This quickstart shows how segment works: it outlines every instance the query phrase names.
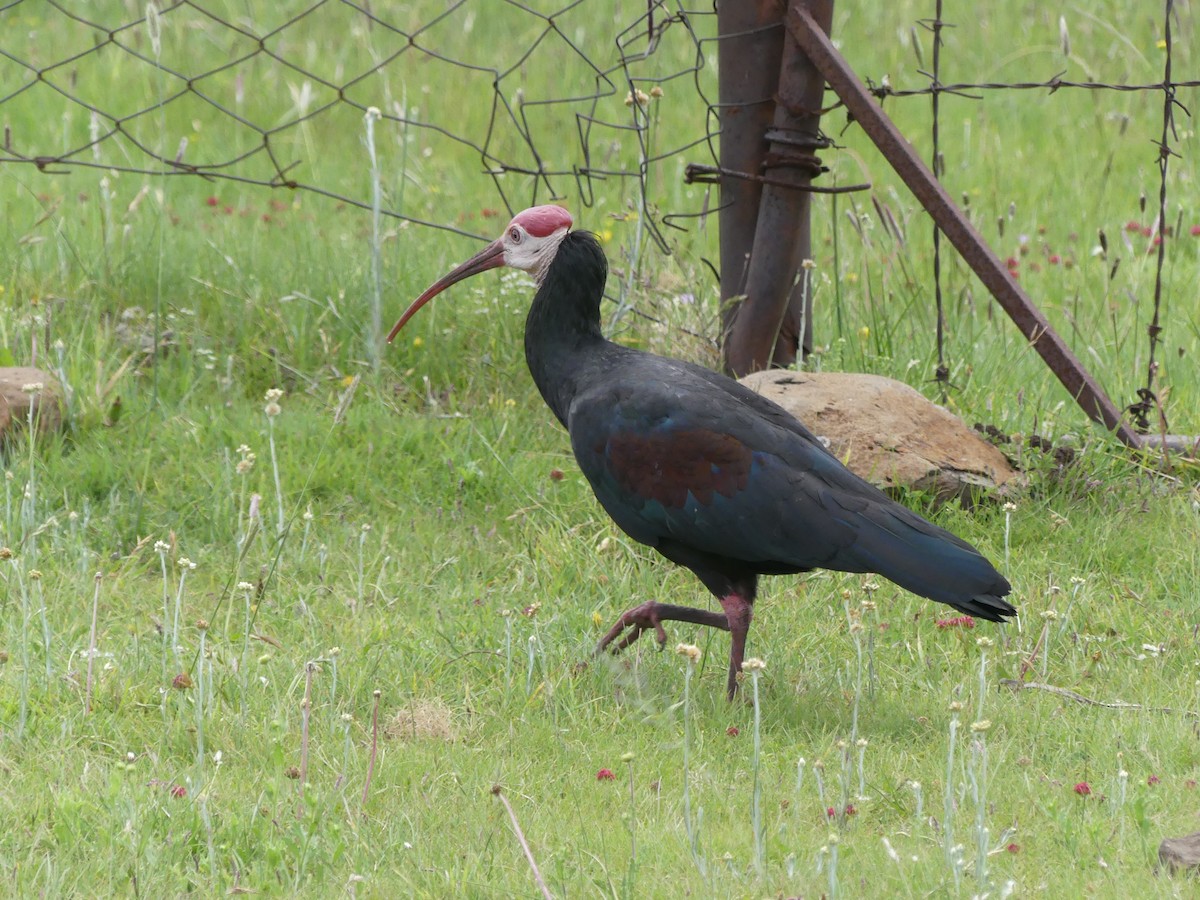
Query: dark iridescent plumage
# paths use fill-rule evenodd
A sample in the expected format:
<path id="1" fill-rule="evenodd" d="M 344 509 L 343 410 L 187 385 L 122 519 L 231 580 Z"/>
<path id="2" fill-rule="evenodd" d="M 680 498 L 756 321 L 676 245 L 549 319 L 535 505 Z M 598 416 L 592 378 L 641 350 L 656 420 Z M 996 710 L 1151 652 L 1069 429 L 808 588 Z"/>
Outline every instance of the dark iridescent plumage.
<path id="1" fill-rule="evenodd" d="M 602 337 L 599 311 L 607 270 L 604 254 L 591 233 L 566 231 L 570 215 L 560 211 L 564 221 L 527 319 L 524 347 L 530 371 L 547 404 L 568 431 L 576 459 L 605 510 L 626 534 L 694 572 L 719 601 L 724 613 L 650 602 L 625 612 L 597 648 L 623 649 L 649 628 L 664 642 L 663 620 L 685 621 L 730 630 L 732 639 L 728 691 L 735 694 L 759 575 L 795 573 L 817 568 L 876 573 L 913 592 L 979 618 L 1000 621 L 1016 612 L 1004 598 L 1011 586 L 973 546 L 900 505 L 843 467 L 802 424 L 779 406 L 733 380 L 699 366 L 622 347 Z M 500 241 L 425 292 L 400 321 L 449 283 L 499 263 Z M 525 213 L 515 218 L 506 235 L 515 245 L 542 237 L 513 230 Z M 550 207 L 540 207 L 537 222 L 541 226 Z"/>

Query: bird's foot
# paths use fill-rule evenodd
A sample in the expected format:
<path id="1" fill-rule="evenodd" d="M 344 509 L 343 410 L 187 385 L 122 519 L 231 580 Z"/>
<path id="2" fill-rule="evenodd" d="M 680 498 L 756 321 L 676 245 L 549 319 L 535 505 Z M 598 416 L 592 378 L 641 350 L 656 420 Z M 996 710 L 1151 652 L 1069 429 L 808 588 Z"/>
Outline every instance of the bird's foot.
<path id="1" fill-rule="evenodd" d="M 619 653 L 639 639 L 643 632 L 653 629 L 660 650 L 666 645 L 667 637 L 662 624 L 662 605 L 654 601 L 648 601 L 623 613 L 599 642 L 595 651 L 596 656 L 611 648 L 611 653 Z M 620 637 L 616 645 L 612 644 Z M 628 633 L 621 636 L 628 629 Z"/>

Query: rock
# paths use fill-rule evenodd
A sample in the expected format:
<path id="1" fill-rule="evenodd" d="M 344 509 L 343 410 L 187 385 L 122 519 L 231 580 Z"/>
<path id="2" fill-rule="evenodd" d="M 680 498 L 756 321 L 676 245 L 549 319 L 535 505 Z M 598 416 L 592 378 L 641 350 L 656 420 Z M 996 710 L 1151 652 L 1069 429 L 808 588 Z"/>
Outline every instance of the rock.
<path id="1" fill-rule="evenodd" d="M 0 444 L 15 430 L 28 424 L 31 403 L 34 408 L 34 418 L 40 434 L 47 434 L 60 429 L 62 425 L 63 390 L 54 376 L 43 370 L 27 367 L 0 367 Z M 31 392 L 25 389 L 33 385 L 41 385 L 39 390 Z"/>
<path id="2" fill-rule="evenodd" d="M 848 373 L 809 373 L 775 370 L 751 374 L 742 383 L 786 408 L 818 436 L 827 439 L 830 450 L 855 473 L 886 491 L 907 488 L 929 491 L 941 501 L 957 498 L 970 505 L 980 493 L 998 489 L 1001 494 L 1023 485 L 1026 479 L 997 449 L 945 409 L 933 403 L 907 385 L 882 376 Z"/>
<path id="3" fill-rule="evenodd" d="M 1200 865 L 1200 831 L 1180 838 L 1165 838 L 1160 844 L 1158 854 L 1160 863 L 1172 871 L 1189 870 L 1196 870 Z"/>

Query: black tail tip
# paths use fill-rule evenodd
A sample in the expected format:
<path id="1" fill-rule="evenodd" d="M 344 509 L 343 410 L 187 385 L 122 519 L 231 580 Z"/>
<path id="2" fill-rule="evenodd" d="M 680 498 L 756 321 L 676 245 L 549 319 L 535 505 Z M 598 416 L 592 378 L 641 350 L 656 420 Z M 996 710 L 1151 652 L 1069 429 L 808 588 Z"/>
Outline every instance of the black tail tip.
<path id="1" fill-rule="evenodd" d="M 1016 608 L 1001 596 L 993 595 L 977 595 L 964 602 L 952 604 L 958 610 L 973 617 L 995 622 L 1003 622 L 1017 614 Z"/>

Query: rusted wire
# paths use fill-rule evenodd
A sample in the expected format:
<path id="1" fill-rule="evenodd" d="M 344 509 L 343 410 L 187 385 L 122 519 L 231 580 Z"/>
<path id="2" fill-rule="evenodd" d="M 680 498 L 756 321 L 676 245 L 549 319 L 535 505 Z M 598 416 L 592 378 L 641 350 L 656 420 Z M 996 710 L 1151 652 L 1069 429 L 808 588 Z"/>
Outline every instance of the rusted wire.
<path id="1" fill-rule="evenodd" d="M 1118 92 L 1156 92 L 1165 89 L 1162 82 L 1132 84 L 1126 83 L 1065 80 L 1058 75 L 1043 81 L 1007 82 L 963 82 L 943 84 L 936 88 L 937 92 L 961 95 L 970 99 L 980 99 L 972 96 L 972 92 L 1011 90 L 1045 90 L 1051 93 L 1064 89 L 1108 90 Z M 887 84 L 869 84 L 870 91 L 880 100 L 890 97 L 903 98 L 929 95 L 935 91 L 932 86 L 908 89 L 897 89 Z M 1200 78 L 1170 82 L 1171 89 L 1200 87 Z M 835 110 L 839 104 L 829 107 Z"/>
<path id="2" fill-rule="evenodd" d="M 942 42 L 942 31 L 945 26 L 943 19 L 943 0 L 936 0 L 935 16 L 932 22 L 923 23 L 933 35 L 932 66 L 930 86 L 932 147 L 931 168 L 936 178 L 941 179 L 944 174 L 944 163 L 940 148 L 940 69 Z M 934 375 L 943 404 L 948 400 L 949 369 L 945 361 L 945 320 L 941 266 L 941 228 L 933 222 L 933 269 L 936 311 L 936 338 L 937 364 Z"/>
<path id="3" fill-rule="evenodd" d="M 1164 434 L 1168 429 L 1165 414 L 1154 391 L 1154 384 L 1159 365 L 1155 357 L 1162 329 L 1160 323 L 1163 287 L 1163 273 L 1167 243 L 1165 239 L 1170 230 L 1166 220 L 1168 195 L 1168 169 L 1170 157 L 1174 154 L 1169 143 L 1172 137 L 1177 137 L 1174 122 L 1174 109 L 1179 104 L 1176 98 L 1177 84 L 1172 82 L 1172 66 L 1173 44 L 1172 27 L 1173 0 L 1164 0 L 1164 31 L 1165 53 L 1163 82 L 1160 87 L 1163 92 L 1163 106 L 1161 136 L 1158 144 L 1159 200 L 1155 239 L 1157 247 L 1152 319 L 1148 329 L 1149 347 L 1145 386 L 1137 392 L 1139 399 L 1127 408 L 1141 434 L 1150 431 L 1150 412 L 1157 407 L 1159 411 L 1159 427 Z"/>

